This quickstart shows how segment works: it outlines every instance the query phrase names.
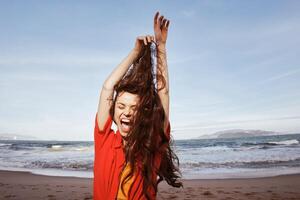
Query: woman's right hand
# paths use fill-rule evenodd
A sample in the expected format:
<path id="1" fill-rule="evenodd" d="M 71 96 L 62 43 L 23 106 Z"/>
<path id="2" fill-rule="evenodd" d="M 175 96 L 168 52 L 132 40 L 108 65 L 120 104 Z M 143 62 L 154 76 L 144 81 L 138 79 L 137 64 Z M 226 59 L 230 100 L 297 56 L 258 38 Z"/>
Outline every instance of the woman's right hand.
<path id="1" fill-rule="evenodd" d="M 148 35 L 144 36 L 138 36 L 136 39 L 134 50 L 135 52 L 140 53 L 145 46 L 149 44 L 153 41 L 154 41 L 154 36 Z"/>
<path id="2" fill-rule="evenodd" d="M 168 33 L 169 23 L 170 25 L 170 20 L 166 19 L 163 15 L 159 17 L 159 12 L 156 12 L 155 16 L 154 17 L 154 28 L 155 38 L 157 45 L 163 44 L 164 46 L 166 43 Z"/>

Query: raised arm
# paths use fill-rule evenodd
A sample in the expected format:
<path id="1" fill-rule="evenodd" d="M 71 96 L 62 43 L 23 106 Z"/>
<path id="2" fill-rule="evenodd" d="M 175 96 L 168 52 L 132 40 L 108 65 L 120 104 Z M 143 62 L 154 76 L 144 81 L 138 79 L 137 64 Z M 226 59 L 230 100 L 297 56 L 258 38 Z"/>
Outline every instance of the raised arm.
<path id="1" fill-rule="evenodd" d="M 167 129 L 169 118 L 169 82 L 168 69 L 167 62 L 166 47 L 166 43 L 168 31 L 168 26 L 169 28 L 170 21 L 165 18 L 162 16 L 159 17 L 159 12 L 157 12 L 154 17 L 154 26 L 155 38 L 157 46 L 157 66 L 158 70 L 160 70 L 166 82 L 165 83 L 165 87 L 161 90 L 158 91 L 159 96 L 161 100 L 165 112 L 166 118 L 166 119 L 164 123 L 165 130 Z M 158 88 L 161 88 L 162 84 L 162 82 L 158 82 Z"/>
<path id="2" fill-rule="evenodd" d="M 109 115 L 109 111 L 112 101 L 114 89 L 114 86 L 125 74 L 134 61 L 137 59 L 139 54 L 143 47 L 143 45 L 147 45 L 148 41 L 150 43 L 155 38 L 152 36 L 140 36 L 136 38 L 135 46 L 134 47 L 130 52 L 112 72 L 109 76 L 105 81 L 102 87 L 101 91 L 100 96 L 97 113 L 98 113 L 98 125 L 100 130 L 103 130 L 104 127 L 107 119 Z"/>

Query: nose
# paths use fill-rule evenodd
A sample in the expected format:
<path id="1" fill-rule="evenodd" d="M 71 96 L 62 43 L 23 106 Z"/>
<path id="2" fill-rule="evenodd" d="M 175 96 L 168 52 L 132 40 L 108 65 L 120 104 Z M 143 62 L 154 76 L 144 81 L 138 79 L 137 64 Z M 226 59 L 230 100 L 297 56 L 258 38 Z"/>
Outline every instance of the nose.
<path id="1" fill-rule="evenodd" d="M 130 116 L 131 114 L 131 110 L 129 109 L 125 109 L 124 112 L 125 117 L 126 116 Z"/>

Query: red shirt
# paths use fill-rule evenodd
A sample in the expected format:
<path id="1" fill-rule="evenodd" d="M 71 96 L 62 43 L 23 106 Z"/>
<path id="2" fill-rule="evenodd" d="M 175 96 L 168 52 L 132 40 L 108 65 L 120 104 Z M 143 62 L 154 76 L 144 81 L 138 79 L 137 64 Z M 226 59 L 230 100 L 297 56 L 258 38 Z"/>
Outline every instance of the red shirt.
<path id="1" fill-rule="evenodd" d="M 94 165 L 94 175 L 93 192 L 94 200 L 113 200 L 116 198 L 119 186 L 119 176 L 125 163 L 125 155 L 122 146 L 122 137 L 118 129 L 116 133 L 111 129 L 112 122 L 112 118 L 109 116 L 104 126 L 103 130 L 99 130 L 97 119 L 97 113 L 95 118 L 94 139 L 94 146 L 95 150 Z M 132 185 L 131 193 L 129 195 L 129 199 L 146 199 L 143 195 L 143 182 L 142 177 L 139 170 L 137 170 L 136 179 Z M 160 154 L 157 154 L 154 159 L 154 163 L 155 167 L 159 168 L 161 160 Z M 150 191 L 152 198 L 150 199 L 156 199 L 155 191 Z M 170 124 L 169 122 L 167 132 L 167 137 L 170 138 Z M 157 181 L 157 174 L 153 171 L 153 178 Z"/>

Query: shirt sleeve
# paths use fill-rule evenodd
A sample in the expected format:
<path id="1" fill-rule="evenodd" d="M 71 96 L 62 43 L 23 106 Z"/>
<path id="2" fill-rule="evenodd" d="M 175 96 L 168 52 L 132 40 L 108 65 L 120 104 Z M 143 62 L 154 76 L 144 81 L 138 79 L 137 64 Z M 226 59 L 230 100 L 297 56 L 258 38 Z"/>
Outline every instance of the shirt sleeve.
<path id="1" fill-rule="evenodd" d="M 95 145 L 97 148 L 101 148 L 105 142 L 109 137 L 111 131 L 112 119 L 110 115 L 108 117 L 105 123 L 103 130 L 100 130 L 99 128 L 97 118 L 98 120 L 98 114 L 96 113 L 95 121 L 94 136 Z"/>

